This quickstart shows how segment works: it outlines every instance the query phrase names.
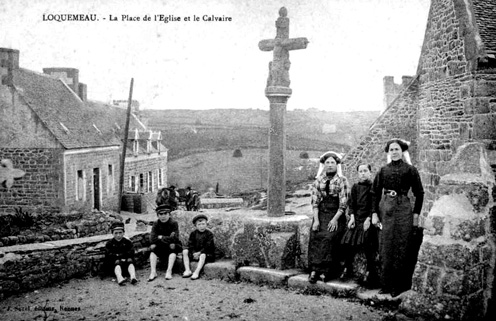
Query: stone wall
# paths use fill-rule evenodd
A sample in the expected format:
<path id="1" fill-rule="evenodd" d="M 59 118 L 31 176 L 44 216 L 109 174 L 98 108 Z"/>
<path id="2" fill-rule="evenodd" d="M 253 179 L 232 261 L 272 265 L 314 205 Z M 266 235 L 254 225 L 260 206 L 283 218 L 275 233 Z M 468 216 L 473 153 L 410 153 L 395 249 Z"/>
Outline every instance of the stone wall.
<path id="1" fill-rule="evenodd" d="M 70 151 L 66 151 L 64 155 L 65 175 L 65 211 L 75 210 L 88 211 L 96 207 L 94 201 L 95 193 L 95 183 L 98 183 L 100 210 L 117 210 L 119 176 L 120 170 L 120 148 L 114 147 L 85 149 L 77 152 Z M 83 191 L 78 191 L 78 171 L 83 174 L 83 183 L 79 186 L 83 186 Z M 99 174 L 99 181 L 95 182 L 94 170 L 97 169 Z M 113 168 L 109 172 L 109 166 Z"/>
<path id="2" fill-rule="evenodd" d="M 425 189 L 424 213 L 429 211 L 435 198 L 436 189 L 440 179 L 440 169 L 447 164 L 458 146 L 469 140 L 472 135 L 471 115 L 465 113 L 464 100 L 470 96 L 469 84 L 472 77 L 467 74 L 468 62 L 465 56 L 463 32 L 459 27 L 463 27 L 462 18 L 467 16 L 467 10 L 463 11 L 458 1 L 446 0 L 434 0 L 431 5 L 424 43 L 419 63 L 418 71 L 422 85 L 420 97 L 419 133 L 420 159 L 419 170 Z"/>
<path id="3" fill-rule="evenodd" d="M 426 230 L 412 284 L 416 294 L 406 302 L 403 308 L 438 318 L 470 320 L 481 319 L 495 302 L 494 275 L 496 249 L 495 244 L 494 211 L 494 173 L 491 168 L 496 168 L 496 67 L 493 60 L 487 58 L 478 27 L 487 22 L 475 20 L 472 0 L 432 0 L 416 78 L 413 84 L 399 96 L 372 126 L 359 145 L 346 155 L 345 162 L 348 177 L 353 179 L 357 175 L 351 172 L 359 162 L 369 162 L 378 166 L 385 164 L 385 156 L 382 150 L 385 141 L 394 136 L 414 141 L 413 163 L 419 169 L 425 193 L 424 203 L 420 223 Z M 403 132 L 391 131 L 387 127 L 396 122 L 385 123 L 386 117 L 398 120 L 407 112 L 416 116 L 409 121 Z M 393 109 L 402 105 L 408 108 L 402 109 Z"/>
<path id="4" fill-rule="evenodd" d="M 384 112 L 371 126 L 368 133 L 362 137 L 361 142 L 346 154 L 343 163 L 343 169 L 345 176 L 349 179 L 350 183 L 356 182 L 358 177 L 356 169 L 357 165 L 364 163 L 372 164 L 374 174 L 381 166 L 386 165 L 385 143 L 390 139 L 394 137 L 402 138 L 411 142 L 410 148 L 411 160 L 415 163 L 418 154 L 416 141 L 417 139 L 416 121 L 418 116 L 417 112 L 418 108 L 418 78 L 414 78 L 411 82 L 389 106 Z"/>
<path id="5" fill-rule="evenodd" d="M 110 233 L 110 227 L 113 221 L 120 219 L 118 215 L 110 213 L 94 211 L 84 213 L 73 211 L 69 213 L 35 213 L 25 212 L 22 217 L 15 217 L 18 213 L 14 215 L 8 214 L 0 216 L 0 247 L 22 244 L 39 243 L 64 239 L 69 239 L 80 238 L 98 235 L 102 235 Z"/>
<path id="6" fill-rule="evenodd" d="M 62 151 L 58 149 L 46 149 L 38 148 L 34 149 L 14 148 L 0 148 L 0 159 L 9 159 L 13 162 L 13 167 L 24 171 L 25 173 L 21 180 L 15 180 L 10 192 L 4 186 L 0 185 L 0 214 L 10 213 L 14 213 L 16 208 L 21 208 L 28 211 L 35 211 L 57 212 L 62 208 L 63 204 L 62 186 L 61 185 L 63 175 L 60 169 L 62 161 Z"/>
<path id="7" fill-rule="evenodd" d="M 210 211 L 206 214 L 209 219 L 208 228 L 214 233 L 217 252 L 216 258 L 232 258 L 237 266 L 247 265 L 280 269 L 297 268 L 306 268 L 308 243 L 311 219 L 305 215 L 291 215 L 275 218 L 269 218 L 265 211 L 249 210 L 244 209 L 226 212 L 222 210 L 216 212 Z M 194 230 L 192 219 L 199 212 L 175 211 L 171 216 L 178 221 L 181 241 L 186 245 L 190 233 Z"/>
<path id="8" fill-rule="evenodd" d="M 478 320 L 484 317 L 488 308 L 488 302 L 492 297 L 494 272 L 496 256 L 495 231 L 493 226 L 495 205 L 494 201 L 495 189 L 494 176 L 488 163 L 488 159 L 484 144 L 472 143 L 461 146 L 452 161 L 448 165 L 450 174 L 442 175 L 436 193 L 436 199 L 424 223 L 424 240 L 419 252 L 418 261 L 413 280 L 412 292 L 402 304 L 405 309 L 412 310 L 430 317 L 460 320 Z"/>
<path id="9" fill-rule="evenodd" d="M 293 215 L 280 218 L 268 218 L 265 212 L 241 210 L 229 212 L 220 210 L 216 212 L 208 212 L 208 228 L 214 233 L 216 248 L 216 259 L 228 258 L 233 260 L 236 267 L 245 266 L 254 266 L 280 269 L 305 268 L 306 264 L 310 224 L 310 217 L 303 215 Z M 71 278 L 97 274 L 103 262 L 105 242 L 112 238 L 111 234 L 90 237 L 31 244 L 5 246 L 0 249 L 0 299 L 15 293 L 20 293 L 51 285 Z M 132 240 L 137 251 L 137 268 L 148 266 L 150 225 L 145 232 L 133 232 L 130 225 L 126 225 L 126 236 Z M 174 211 L 171 216 L 179 223 L 180 237 L 183 244 L 187 244 L 188 236 L 194 229 L 192 218 L 199 212 Z"/>
<path id="10" fill-rule="evenodd" d="M 81 277 L 89 274 L 96 275 L 100 273 L 104 257 L 104 251 L 105 243 L 113 237 L 109 234 L 100 236 L 70 240 L 65 240 L 26 245 L 20 245 L 2 248 L 0 252 L 0 299 L 15 294 L 30 291 L 39 288 L 52 285 L 57 282 L 61 282 L 76 277 Z M 148 231 L 138 233 L 127 233 L 127 237 L 132 240 L 137 251 L 137 266 L 142 268 L 148 259 L 148 250 L 149 244 Z"/>

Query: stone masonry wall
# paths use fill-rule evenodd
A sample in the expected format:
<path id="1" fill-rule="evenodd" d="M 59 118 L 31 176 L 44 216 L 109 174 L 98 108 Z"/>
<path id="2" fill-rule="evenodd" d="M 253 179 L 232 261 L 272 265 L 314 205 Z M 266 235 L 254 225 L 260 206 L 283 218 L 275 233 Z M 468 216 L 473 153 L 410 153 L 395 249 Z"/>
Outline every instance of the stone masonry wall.
<path id="1" fill-rule="evenodd" d="M 396 137 L 405 139 L 411 142 L 409 150 L 413 162 L 415 163 L 418 154 L 416 145 L 417 137 L 416 122 L 418 105 L 417 101 L 418 97 L 418 80 L 416 77 L 410 84 L 391 104 L 388 108 L 371 126 L 368 133 L 362 137 L 361 142 L 354 148 L 347 153 L 343 161 L 343 170 L 345 175 L 351 183 L 357 182 L 357 173 L 356 168 L 357 164 L 368 163 L 372 165 L 373 174 L 382 166 L 386 164 L 386 155 L 384 151 L 385 143 L 390 139 Z"/>
<path id="2" fill-rule="evenodd" d="M 24 177 L 15 180 L 10 192 L 4 186 L 0 186 L 0 214 L 10 213 L 14 213 L 16 208 L 20 208 L 30 211 L 58 211 L 63 205 L 62 184 L 62 174 L 60 171 L 62 159 L 62 151 L 58 149 L 48 149 L 0 148 L 0 159 L 11 159 L 14 168 L 22 170 L 26 173 Z"/>
<path id="3" fill-rule="evenodd" d="M 496 139 L 496 133 L 494 129 L 496 88 L 496 77 L 488 69 L 481 73 L 475 72 L 481 53 L 481 47 L 477 40 L 477 27 L 474 22 L 471 2 L 459 0 L 433 0 L 418 70 L 420 79 L 419 112 L 419 161 L 419 170 L 425 189 L 425 205 L 423 211 L 425 216 L 432 207 L 440 177 L 446 174 L 447 165 L 460 145 L 482 139 Z"/>
<path id="4" fill-rule="evenodd" d="M 120 150 L 117 146 L 103 149 L 87 149 L 77 153 L 66 153 L 65 158 L 66 200 L 65 211 L 76 210 L 81 210 L 88 211 L 94 208 L 94 169 L 99 169 L 100 182 L 99 183 L 101 210 L 117 210 L 119 174 L 120 172 Z M 84 193 L 82 198 L 77 196 L 78 175 L 77 171 L 83 171 Z M 112 165 L 112 175 L 109 174 L 109 165 Z"/>
<path id="5" fill-rule="evenodd" d="M 81 277 L 89 274 L 96 275 L 100 273 L 105 253 L 104 249 L 106 242 L 112 238 L 111 234 L 86 238 L 48 242 L 36 244 L 3 247 L 0 252 L 0 299 L 18 293 L 26 292 L 39 288 L 52 285 L 57 282 L 61 282 L 76 277 Z M 145 265 L 148 259 L 149 235 L 148 231 L 139 233 L 128 233 L 128 237 L 133 243 L 137 252 L 137 268 Z"/>
<path id="6" fill-rule="evenodd" d="M 478 143 L 469 143 L 460 147 L 457 153 L 449 163 L 449 174 L 443 175 L 436 191 L 436 199 L 424 223 L 424 240 L 419 252 L 418 261 L 412 282 L 412 291 L 402 303 L 403 308 L 438 319 L 469 320 L 482 320 L 489 307 L 489 301 L 492 297 L 495 262 L 496 258 L 494 231 L 491 227 L 491 217 L 494 207 L 495 186 L 493 173 L 487 161 L 488 159 L 484 144 Z"/>
<path id="7" fill-rule="evenodd" d="M 470 87 L 471 75 L 467 73 L 469 64 L 465 56 L 463 32 L 460 28 L 463 24 L 462 20 L 466 18 L 468 11 L 463 12 L 464 5 L 452 0 L 433 0 L 431 6 L 425 37 L 418 69 L 421 83 L 419 122 L 419 133 L 420 161 L 419 170 L 425 191 L 424 213 L 429 212 L 435 198 L 435 192 L 442 174 L 440 171 L 450 160 L 457 147 L 472 138 L 472 116 L 465 113 L 464 100 L 470 96 Z"/>

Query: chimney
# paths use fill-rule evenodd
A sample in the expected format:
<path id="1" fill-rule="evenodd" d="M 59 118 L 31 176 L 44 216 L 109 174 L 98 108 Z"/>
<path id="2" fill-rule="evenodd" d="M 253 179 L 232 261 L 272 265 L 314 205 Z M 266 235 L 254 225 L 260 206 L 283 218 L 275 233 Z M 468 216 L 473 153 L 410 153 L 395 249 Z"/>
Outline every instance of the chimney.
<path id="1" fill-rule="evenodd" d="M 49 75 L 54 76 L 60 79 L 73 90 L 73 92 L 79 96 L 79 70 L 74 68 L 43 68 L 44 73 Z"/>
<path id="2" fill-rule="evenodd" d="M 402 76 L 402 87 L 404 88 L 408 86 L 411 82 L 413 79 L 413 77 L 411 76 Z"/>
<path id="3" fill-rule="evenodd" d="M 87 100 L 87 85 L 83 83 L 79 83 L 79 87 L 78 94 L 80 98 L 83 102 L 86 102 Z"/>
<path id="4" fill-rule="evenodd" d="M 0 73 L 1 85 L 13 86 L 14 82 L 14 71 L 19 68 L 19 57 L 20 53 L 19 50 L 12 49 L 6 48 L 0 48 Z"/>
<path id="5" fill-rule="evenodd" d="M 394 77 L 392 76 L 384 76 L 383 79 L 383 83 L 384 95 L 383 102 L 384 106 L 383 107 L 385 111 L 391 102 L 395 99 L 398 93 L 397 92 L 397 86 L 399 86 L 394 83 Z"/>

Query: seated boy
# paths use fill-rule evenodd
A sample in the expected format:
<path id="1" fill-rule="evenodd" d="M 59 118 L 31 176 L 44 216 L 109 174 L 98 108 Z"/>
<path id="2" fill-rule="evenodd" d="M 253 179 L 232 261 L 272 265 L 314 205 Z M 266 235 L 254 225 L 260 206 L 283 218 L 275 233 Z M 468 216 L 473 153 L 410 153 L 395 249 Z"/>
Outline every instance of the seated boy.
<path id="1" fill-rule="evenodd" d="M 166 281 L 172 279 L 172 270 L 177 254 L 182 252 L 182 245 L 179 239 L 179 232 L 178 223 L 170 217 L 171 207 L 167 204 L 159 205 L 156 209 L 158 220 L 153 224 L 150 236 L 151 247 L 150 260 L 151 272 L 148 281 L 149 282 L 153 281 L 157 276 L 156 267 L 158 257 L 162 259 L 167 259 L 168 263 L 165 277 Z"/>
<path id="2" fill-rule="evenodd" d="M 189 236 L 188 248 L 183 250 L 183 259 L 185 270 L 183 274 L 183 278 L 191 277 L 192 281 L 198 279 L 201 271 L 205 264 L 206 263 L 215 261 L 215 253 L 214 236 L 212 232 L 207 229 L 207 217 L 203 214 L 199 214 L 194 217 L 192 221 L 196 228 Z M 199 261 L 196 269 L 192 274 L 190 267 L 190 260 Z"/>
<path id="3" fill-rule="evenodd" d="M 117 283 L 121 286 L 125 285 L 126 280 L 123 276 L 123 272 L 127 271 L 133 285 L 137 283 L 137 282 L 134 264 L 134 247 L 132 242 L 128 239 L 124 237 L 124 223 L 120 222 L 114 222 L 111 226 L 111 231 L 113 235 L 113 239 L 109 240 L 106 244 L 106 261 L 109 266 L 113 266 L 114 273 L 117 279 Z"/>

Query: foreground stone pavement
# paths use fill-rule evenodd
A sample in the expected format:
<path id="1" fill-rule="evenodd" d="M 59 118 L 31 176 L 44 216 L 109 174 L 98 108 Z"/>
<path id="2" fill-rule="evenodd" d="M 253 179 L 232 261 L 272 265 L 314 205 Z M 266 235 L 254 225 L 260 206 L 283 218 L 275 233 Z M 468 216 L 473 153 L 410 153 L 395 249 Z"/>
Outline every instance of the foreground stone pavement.
<path id="1" fill-rule="evenodd" d="M 0 302 L 1 320 L 162 320 L 343 320 L 383 320 L 387 312 L 349 300 L 339 299 L 324 295 L 305 295 L 303 291 L 275 288 L 268 285 L 256 285 L 245 282 L 228 282 L 216 279 L 208 280 L 204 277 L 198 280 L 183 279 L 176 273 L 171 281 L 165 280 L 163 270 L 154 282 L 146 282 L 148 270 L 139 270 L 138 275 L 140 282 L 135 286 L 128 284 L 121 288 L 109 278 L 102 280 L 98 278 L 74 279 L 66 283 L 50 288 L 45 288 L 9 298 Z"/>
<path id="2" fill-rule="evenodd" d="M 66 283 L 10 297 L 0 303 L 0 310 L 3 316 L 2 320 L 205 320 L 398 320 L 409 320 L 405 317 L 397 318 L 392 311 L 400 302 L 401 297 L 393 299 L 388 295 L 378 295 L 377 290 L 363 291 L 354 283 L 333 282 L 310 284 L 307 280 L 307 275 L 297 270 L 282 271 L 255 267 L 243 267 L 236 269 L 232 261 L 220 261 L 206 265 L 201 279 L 197 280 L 183 279 L 180 274 L 174 274 L 174 279 L 166 282 L 163 270 L 154 282 L 146 282 L 149 270 L 138 270 L 140 282 L 135 286 L 128 284 L 124 287 L 120 287 L 109 278 L 102 280 L 96 277 L 84 279 L 74 279 Z"/>

